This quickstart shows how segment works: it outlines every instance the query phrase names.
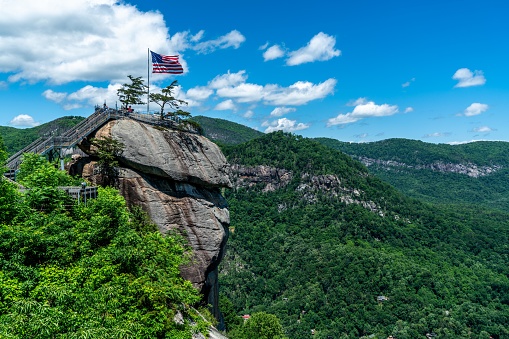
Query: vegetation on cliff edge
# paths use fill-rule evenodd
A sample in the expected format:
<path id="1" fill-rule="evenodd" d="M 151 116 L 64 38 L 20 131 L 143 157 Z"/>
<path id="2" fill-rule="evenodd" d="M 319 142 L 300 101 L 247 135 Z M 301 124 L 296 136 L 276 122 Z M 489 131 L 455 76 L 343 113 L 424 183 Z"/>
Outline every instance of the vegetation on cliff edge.
<path id="1" fill-rule="evenodd" d="M 36 155 L 26 156 L 21 175 L 22 182 L 31 190 L 20 194 L 18 187 L 4 178 L 0 180 L 0 338 L 189 338 L 197 331 L 206 332 L 208 324 L 190 307 L 200 301 L 200 296 L 190 283 L 180 277 L 179 266 L 187 261 L 189 252 L 182 239 L 175 235 L 162 236 L 141 211 L 128 209 L 124 199 L 112 188 L 100 189 L 97 199 L 89 199 L 86 204 L 71 200 L 64 194 L 58 194 L 57 186 L 73 183 L 73 179 L 44 162 Z M 179 313 L 183 315 L 184 322 L 174 321 Z"/>

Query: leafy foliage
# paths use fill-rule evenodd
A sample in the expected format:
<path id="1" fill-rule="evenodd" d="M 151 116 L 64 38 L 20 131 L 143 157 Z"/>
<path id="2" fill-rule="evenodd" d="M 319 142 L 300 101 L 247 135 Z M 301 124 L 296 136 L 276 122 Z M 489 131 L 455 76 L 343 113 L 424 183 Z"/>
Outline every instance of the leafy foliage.
<path id="1" fill-rule="evenodd" d="M 97 155 L 99 159 L 98 163 L 100 172 L 102 176 L 104 185 L 107 186 L 117 187 L 118 183 L 119 171 L 118 167 L 119 165 L 117 160 L 119 156 L 123 153 L 124 147 L 123 143 L 110 137 L 102 137 L 100 138 L 96 138 L 92 140 L 92 144 L 97 147 Z"/>
<path id="2" fill-rule="evenodd" d="M 184 111 L 180 109 L 181 106 L 189 104 L 186 101 L 178 99 L 174 97 L 173 93 L 178 85 L 178 81 L 174 80 L 171 84 L 161 90 L 161 93 L 150 93 L 149 98 L 150 102 L 153 102 L 157 104 L 161 107 L 160 114 L 160 118 L 163 119 L 166 117 L 176 117 L 181 118 L 190 116 L 190 113 Z M 169 107 L 171 109 L 175 112 L 165 112 L 165 107 Z"/>
<path id="3" fill-rule="evenodd" d="M 229 162 L 250 166 L 263 165 L 283 168 L 293 173 L 293 179 L 288 185 L 275 191 L 262 192 L 263 186 L 233 189 L 224 193 L 230 205 L 232 232 L 226 257 L 220 269 L 221 293 L 230 300 L 237 314 L 267 312 L 276 315 L 281 321 L 286 335 L 291 338 L 308 338 L 314 329 L 314 338 L 349 338 L 370 337 L 423 338 L 431 331 L 444 338 L 489 338 L 503 338 L 509 336 L 509 293 L 508 264 L 509 216 L 506 212 L 453 205 L 436 206 L 407 198 L 387 184 L 368 173 L 365 167 L 344 154 L 309 139 L 279 132 L 269 134 L 241 145 L 223 147 Z M 348 192 L 357 192 L 357 202 L 343 198 L 340 193 L 324 189 L 315 191 L 315 199 L 310 199 L 303 189 L 305 174 L 318 180 L 323 175 L 336 175 Z M 374 211 L 368 206 L 379 206 Z"/>
<path id="4" fill-rule="evenodd" d="M 250 339 L 254 338 L 261 339 L 285 339 L 283 329 L 278 318 L 274 315 L 263 312 L 257 312 L 252 315 L 243 325 L 238 327 L 233 331 L 229 333 L 230 339 Z"/>
<path id="5" fill-rule="evenodd" d="M 87 204 L 72 203 L 70 207 L 62 208 L 49 206 L 42 212 L 33 209 L 28 199 L 18 193 L 14 185 L 4 180 L 0 180 L 0 211 L 12 211 L 9 218 L 0 215 L 0 338 L 190 338 L 193 332 L 206 329 L 207 323 L 190 306 L 198 302 L 200 297 L 189 281 L 184 281 L 179 274 L 179 266 L 188 261 L 189 253 L 182 239 L 175 235 L 162 236 L 139 209 L 128 210 L 124 199 L 112 188 L 99 189 L 98 198 L 89 200 Z M 46 176 L 51 165 L 43 163 L 38 156 L 24 156 L 22 179 L 24 183 L 34 188 L 46 188 L 74 180 L 57 174 L 58 180 L 53 181 Z M 184 322 L 176 323 L 173 318 L 179 313 L 183 315 Z"/>
<path id="6" fill-rule="evenodd" d="M 142 101 L 141 97 L 146 94 L 146 87 L 143 83 L 142 77 L 133 77 L 132 75 L 128 75 L 129 80 L 130 79 L 131 83 L 127 83 L 123 84 L 121 88 L 117 90 L 117 94 L 121 103 L 123 108 L 127 109 L 129 105 L 146 104 Z"/>

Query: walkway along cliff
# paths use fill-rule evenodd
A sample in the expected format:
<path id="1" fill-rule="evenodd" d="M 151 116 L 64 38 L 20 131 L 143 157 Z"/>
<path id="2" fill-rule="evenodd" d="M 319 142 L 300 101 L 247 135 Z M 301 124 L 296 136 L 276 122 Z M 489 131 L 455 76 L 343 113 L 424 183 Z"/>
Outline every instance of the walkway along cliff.
<path id="1" fill-rule="evenodd" d="M 81 175 L 96 185 L 100 179 L 94 157 L 96 149 L 87 141 L 91 138 L 110 137 L 124 144 L 124 152 L 118 159 L 120 166 L 119 189 L 129 205 L 137 205 L 147 212 L 149 216 L 163 234 L 175 230 L 186 238 L 193 251 L 191 263 L 181 269 L 182 276 L 191 281 L 202 293 L 206 302 L 211 305 L 214 316 L 219 319 L 218 298 L 217 267 L 223 257 L 228 234 L 228 228 L 230 220 L 226 202 L 219 189 L 232 186 L 228 176 L 228 167 L 225 157 L 217 146 L 206 138 L 198 134 L 145 123 L 127 118 L 108 121 L 77 145 L 81 150 L 90 155 L 73 164 L 70 169 L 72 173 Z"/>

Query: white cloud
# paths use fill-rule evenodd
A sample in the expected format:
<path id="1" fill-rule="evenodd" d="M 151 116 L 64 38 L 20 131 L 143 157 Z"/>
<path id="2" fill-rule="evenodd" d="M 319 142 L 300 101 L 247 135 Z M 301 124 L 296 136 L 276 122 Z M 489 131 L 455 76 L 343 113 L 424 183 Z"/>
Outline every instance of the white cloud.
<path id="1" fill-rule="evenodd" d="M 473 103 L 468 107 L 466 108 L 463 114 L 466 116 L 473 116 L 478 115 L 486 111 L 489 107 L 487 104 L 477 103 Z"/>
<path id="2" fill-rule="evenodd" d="M 376 117 L 389 116 L 398 113 L 398 105 L 390 105 L 386 104 L 378 105 L 371 101 L 365 102 L 363 98 L 357 100 L 358 104 L 351 112 L 344 114 L 340 114 L 336 117 L 328 120 L 327 125 L 328 127 L 336 125 L 352 123 L 360 120 L 366 118 L 372 117 Z"/>
<path id="3" fill-rule="evenodd" d="M 306 46 L 299 49 L 295 51 L 289 53 L 290 56 L 287 60 L 287 65 L 292 66 L 310 62 L 320 61 L 324 61 L 329 60 L 340 55 L 342 51 L 335 49 L 336 38 L 335 38 L 324 33 L 320 32 L 311 39 Z"/>
<path id="4" fill-rule="evenodd" d="M 52 90 L 47 90 L 42 93 L 42 94 L 45 98 L 51 101 L 58 103 L 62 102 L 67 96 L 67 93 L 63 92 L 56 92 Z"/>
<path id="5" fill-rule="evenodd" d="M 269 46 L 269 42 L 267 40 L 267 42 L 259 47 L 259 50 L 264 50 Z"/>
<path id="6" fill-rule="evenodd" d="M 355 106 L 362 105 L 368 103 L 368 102 L 367 98 L 363 97 L 362 97 L 355 100 L 351 100 L 345 105 L 350 106 Z"/>
<path id="7" fill-rule="evenodd" d="M 244 119 L 245 118 L 249 118 L 248 119 L 252 117 L 253 117 L 254 113 L 252 110 L 247 110 L 249 111 L 245 111 L 247 112 L 243 114 Z"/>
<path id="8" fill-rule="evenodd" d="M 53 84 L 62 84 L 74 81 L 101 81 L 122 82 L 127 74 L 147 74 L 147 51 L 139 46 L 149 46 L 151 50 L 164 54 L 179 54 L 185 73 L 189 70 L 183 53 L 189 49 L 204 53 L 224 48 L 238 48 L 245 39 L 241 33 L 234 30 L 216 39 L 203 41 L 204 31 L 200 31 L 194 35 L 188 32 L 180 32 L 170 36 L 163 15 L 157 11 L 144 12 L 124 1 L 110 0 L 46 0 L 42 1 L 19 0 L 15 1 L 1 1 L 2 10 L 0 50 L 4 52 L 0 58 L 0 72 L 10 73 L 9 82 L 25 81 L 32 83 L 43 81 Z M 166 75 L 153 74 L 154 80 L 163 79 Z"/>
<path id="9" fill-rule="evenodd" d="M 225 49 L 231 47 L 235 49 L 239 48 L 240 46 L 246 39 L 240 32 L 236 30 L 232 30 L 231 32 L 216 39 L 198 43 L 192 48 L 200 53 L 205 54 L 213 52 L 217 49 Z"/>
<path id="10" fill-rule="evenodd" d="M 208 87 L 214 89 L 220 89 L 225 87 L 234 86 L 243 83 L 247 80 L 247 75 L 245 75 L 245 71 L 243 70 L 236 73 L 232 73 L 228 72 L 227 74 L 220 75 L 215 77 L 214 79 L 209 82 Z"/>
<path id="11" fill-rule="evenodd" d="M 452 78 L 452 79 L 460 81 L 453 87 L 467 87 L 484 85 L 486 81 L 482 71 L 476 70 L 473 72 L 466 68 L 461 68 L 456 71 Z"/>
<path id="12" fill-rule="evenodd" d="M 482 126 L 480 127 L 474 128 L 473 130 L 474 132 L 483 133 L 488 133 L 494 131 L 493 129 L 487 126 Z"/>
<path id="13" fill-rule="evenodd" d="M 187 91 L 186 94 L 191 99 L 200 101 L 208 98 L 213 94 L 213 90 L 209 88 L 201 86 L 193 88 L 192 88 Z"/>
<path id="14" fill-rule="evenodd" d="M 237 108 L 232 100 L 226 100 L 220 103 L 215 106 L 214 110 L 234 110 Z"/>
<path id="15" fill-rule="evenodd" d="M 280 130 L 287 132 L 293 132 L 309 128 L 308 124 L 301 123 L 297 123 L 296 120 L 290 120 L 286 118 L 282 118 L 275 121 L 268 123 L 270 122 L 265 122 L 261 125 L 264 126 L 268 126 L 264 132 L 268 133 Z"/>
<path id="16" fill-rule="evenodd" d="M 216 94 L 220 97 L 233 99 L 241 103 L 263 101 L 267 104 L 276 106 L 281 105 L 303 105 L 313 100 L 321 99 L 333 93 L 337 81 L 332 78 L 318 84 L 314 84 L 310 82 L 299 81 L 287 87 L 283 87 L 274 84 L 262 85 L 247 83 L 247 76 L 243 70 L 236 73 L 229 73 L 215 77 L 212 81 L 210 81 L 208 87 L 212 89 L 216 89 Z"/>
<path id="17" fill-rule="evenodd" d="M 415 78 L 412 78 L 411 80 L 404 83 L 402 85 L 403 88 L 409 87 L 411 84 L 411 83 L 415 81 Z"/>
<path id="18" fill-rule="evenodd" d="M 409 113 L 414 111 L 413 107 L 407 107 L 406 109 L 405 107 L 404 113 Z"/>
<path id="19" fill-rule="evenodd" d="M 264 96 L 264 87 L 260 85 L 253 84 L 247 83 L 243 83 L 233 87 L 226 87 L 218 89 L 216 92 L 218 96 L 223 97 L 233 98 L 240 102 L 253 102 L 260 101 Z"/>
<path id="20" fill-rule="evenodd" d="M 285 107 L 276 107 L 270 114 L 270 116 L 277 117 L 279 117 L 292 112 L 295 112 L 296 110 L 295 108 Z"/>
<path id="21" fill-rule="evenodd" d="M 310 82 L 299 81 L 288 87 L 270 86 L 271 85 L 265 86 L 266 94 L 264 97 L 265 102 L 272 105 L 303 105 L 313 100 L 321 99 L 334 92 L 334 88 L 337 82 L 335 79 L 331 78 L 319 84 L 314 84 Z"/>
<path id="22" fill-rule="evenodd" d="M 67 110 L 88 106 L 101 105 L 105 102 L 112 107 L 114 103 L 118 100 L 117 91 L 121 85 L 119 84 L 110 84 L 107 88 L 93 87 L 95 86 L 88 85 L 72 93 L 58 92 L 50 90 L 44 91 L 42 95 L 49 100 L 61 104 L 64 109 Z"/>
<path id="23" fill-rule="evenodd" d="M 21 127 L 34 127 L 40 125 L 40 123 L 39 122 L 35 122 L 33 118 L 30 115 L 22 114 L 15 117 L 11 120 L 9 124 L 12 126 Z"/>
<path id="24" fill-rule="evenodd" d="M 450 135 L 450 133 L 448 132 L 435 132 L 433 133 L 427 134 L 422 137 L 425 138 L 432 138 L 445 137 Z"/>
<path id="25" fill-rule="evenodd" d="M 285 52 L 279 45 L 274 45 L 269 48 L 263 53 L 264 61 L 274 60 L 275 59 L 280 58 L 284 56 Z"/>

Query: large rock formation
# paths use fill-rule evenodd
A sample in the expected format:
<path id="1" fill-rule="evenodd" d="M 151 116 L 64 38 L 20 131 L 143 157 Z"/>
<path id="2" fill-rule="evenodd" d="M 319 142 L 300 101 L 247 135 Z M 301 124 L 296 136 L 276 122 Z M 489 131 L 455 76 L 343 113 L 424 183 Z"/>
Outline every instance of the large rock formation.
<path id="1" fill-rule="evenodd" d="M 225 157 L 217 146 L 203 136 L 144 124 L 130 119 L 110 121 L 95 133 L 95 138 L 110 137 L 124 144 L 124 151 L 118 160 L 121 165 L 119 181 L 119 188 L 129 205 L 138 205 L 144 209 L 163 234 L 175 230 L 186 237 L 193 251 L 192 262 L 181 270 L 182 275 L 202 291 L 206 301 L 213 306 L 214 316 L 219 317 L 217 289 L 217 267 L 223 256 L 228 235 L 229 215 L 226 202 L 220 192 L 220 188 L 231 186 L 227 171 L 228 167 Z M 98 178 L 93 175 L 94 161 L 83 166 L 82 174 L 93 182 Z M 81 143 L 80 148 L 92 156 L 95 152 L 94 147 L 86 143 Z"/>

